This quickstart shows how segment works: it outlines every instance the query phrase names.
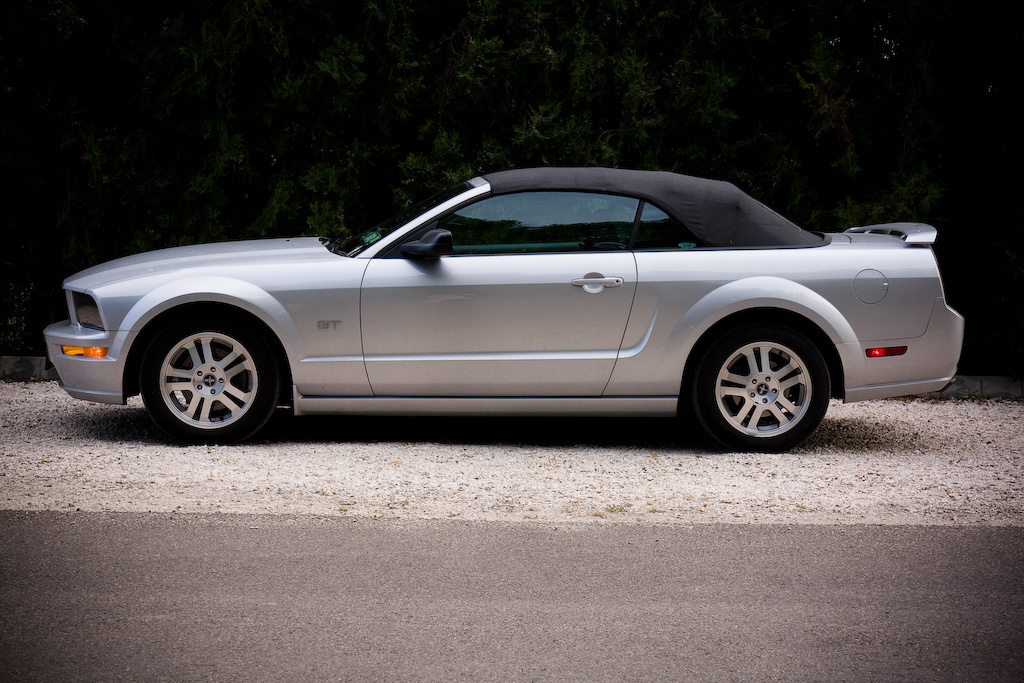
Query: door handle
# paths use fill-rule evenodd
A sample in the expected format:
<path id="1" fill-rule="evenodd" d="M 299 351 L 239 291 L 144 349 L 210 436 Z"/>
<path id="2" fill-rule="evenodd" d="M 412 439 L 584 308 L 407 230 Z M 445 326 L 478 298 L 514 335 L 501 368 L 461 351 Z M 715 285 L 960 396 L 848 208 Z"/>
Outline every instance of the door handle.
<path id="1" fill-rule="evenodd" d="M 589 275 L 585 277 L 571 280 L 571 285 L 582 287 L 587 293 L 598 293 L 605 288 L 620 287 L 625 283 L 622 277 L 609 277 Z"/>

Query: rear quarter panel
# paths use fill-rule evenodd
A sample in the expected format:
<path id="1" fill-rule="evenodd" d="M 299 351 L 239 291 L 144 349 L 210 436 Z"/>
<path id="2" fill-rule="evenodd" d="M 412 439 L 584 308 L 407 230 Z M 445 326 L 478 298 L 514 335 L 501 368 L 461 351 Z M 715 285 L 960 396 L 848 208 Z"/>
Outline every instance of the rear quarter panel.
<path id="1" fill-rule="evenodd" d="M 868 236 L 858 240 L 836 235 L 830 245 L 815 248 L 637 252 L 638 290 L 619 359 L 605 395 L 633 395 L 654 390 L 660 395 L 677 394 L 689 352 L 710 328 L 727 317 L 754 308 L 780 309 L 800 315 L 820 328 L 837 349 L 847 373 L 856 379 L 864 376 L 862 345 L 870 341 L 915 338 L 925 334 L 936 300 L 943 295 L 934 256 L 928 247 L 908 247 L 893 238 Z M 888 290 L 880 302 L 868 304 L 859 300 L 853 287 L 859 273 L 875 269 L 884 275 Z"/>

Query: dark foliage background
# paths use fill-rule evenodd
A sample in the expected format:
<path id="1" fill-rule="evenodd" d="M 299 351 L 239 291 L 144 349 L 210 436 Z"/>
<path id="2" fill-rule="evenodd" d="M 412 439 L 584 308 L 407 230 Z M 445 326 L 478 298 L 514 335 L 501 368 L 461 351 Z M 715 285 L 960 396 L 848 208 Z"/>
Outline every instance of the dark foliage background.
<path id="1" fill-rule="evenodd" d="M 939 227 L 937 250 L 951 301 L 969 320 L 962 372 L 977 374 L 1020 374 L 1002 359 L 1024 355 L 1024 231 L 1018 194 L 1021 130 L 1012 104 L 1024 28 L 986 2 L 829 0 L 783 3 L 695 0 L 367 0 L 362 3 L 250 0 L 139 3 L 120 0 L 11 0 L 0 9 L 0 154 L 4 246 L 0 260 L 0 354 L 43 353 L 41 327 L 66 315 L 59 283 L 65 276 L 97 262 L 146 249 L 203 241 L 295 234 L 339 235 L 365 228 L 435 190 L 482 172 L 533 164 L 604 165 L 669 170 L 730 180 L 807 228 L 830 231 L 872 222 L 916 219 Z"/>

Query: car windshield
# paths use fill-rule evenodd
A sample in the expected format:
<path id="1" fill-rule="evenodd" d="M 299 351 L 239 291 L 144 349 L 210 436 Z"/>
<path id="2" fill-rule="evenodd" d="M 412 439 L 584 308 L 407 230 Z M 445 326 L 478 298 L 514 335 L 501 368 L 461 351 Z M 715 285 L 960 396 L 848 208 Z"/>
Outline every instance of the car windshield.
<path id="1" fill-rule="evenodd" d="M 361 233 L 327 244 L 328 248 L 336 254 L 353 257 L 422 214 L 467 190 L 473 188 L 470 183 L 464 182 L 436 194 L 429 198 L 411 206 L 396 215 Z"/>

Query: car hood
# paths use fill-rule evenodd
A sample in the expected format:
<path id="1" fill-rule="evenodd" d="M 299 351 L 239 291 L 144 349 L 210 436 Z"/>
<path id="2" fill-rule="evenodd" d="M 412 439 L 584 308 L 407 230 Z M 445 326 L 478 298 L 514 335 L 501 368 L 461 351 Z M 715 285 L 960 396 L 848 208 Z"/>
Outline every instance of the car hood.
<path id="1" fill-rule="evenodd" d="M 317 237 L 298 237 L 203 244 L 169 248 L 132 255 L 103 263 L 79 272 L 64 281 L 64 287 L 83 291 L 126 279 L 151 276 L 167 272 L 214 265 L 221 266 L 239 265 L 256 266 L 262 264 L 279 263 L 283 260 L 334 259 L 342 258 L 326 250 Z"/>

